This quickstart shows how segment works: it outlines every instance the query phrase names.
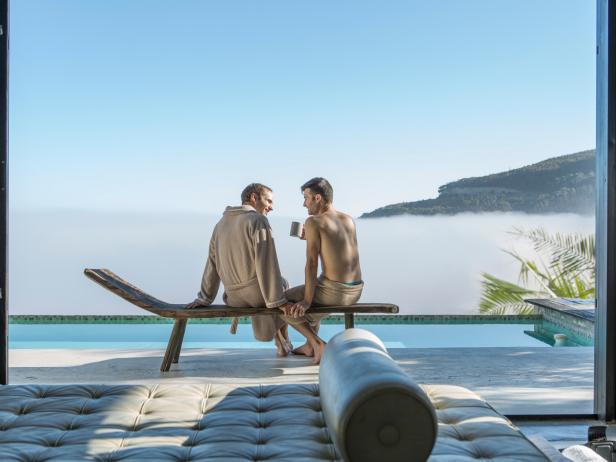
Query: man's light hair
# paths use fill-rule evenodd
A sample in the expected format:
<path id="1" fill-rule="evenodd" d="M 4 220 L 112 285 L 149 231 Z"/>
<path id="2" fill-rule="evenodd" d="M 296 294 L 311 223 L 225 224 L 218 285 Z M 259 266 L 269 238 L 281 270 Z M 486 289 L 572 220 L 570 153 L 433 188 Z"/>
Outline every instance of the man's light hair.
<path id="1" fill-rule="evenodd" d="M 309 189 L 315 194 L 320 194 L 326 204 L 331 204 L 333 201 L 333 189 L 331 185 L 325 178 L 319 177 L 315 177 L 305 183 L 301 187 L 302 193 L 305 189 Z"/>
<path id="2" fill-rule="evenodd" d="M 271 188 L 263 184 L 259 183 L 252 183 L 245 187 L 241 194 L 241 200 L 243 205 L 249 202 L 253 193 L 256 194 L 257 198 L 260 198 L 263 193 L 267 191 L 273 192 Z"/>

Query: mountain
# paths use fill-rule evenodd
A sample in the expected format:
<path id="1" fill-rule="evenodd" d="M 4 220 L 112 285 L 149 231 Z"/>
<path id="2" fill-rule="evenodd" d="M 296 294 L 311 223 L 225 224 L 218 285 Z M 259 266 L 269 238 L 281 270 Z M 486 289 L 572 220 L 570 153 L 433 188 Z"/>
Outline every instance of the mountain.
<path id="1" fill-rule="evenodd" d="M 567 213 L 590 214 L 594 212 L 595 196 L 595 150 L 589 150 L 572 154 L 551 158 L 529 166 L 481 177 L 466 178 L 439 186 L 437 198 L 388 205 L 364 214 L 360 218 L 382 217 L 406 214 L 418 215 L 453 214 L 467 212 L 515 211 L 540 214 L 547 213 Z"/>

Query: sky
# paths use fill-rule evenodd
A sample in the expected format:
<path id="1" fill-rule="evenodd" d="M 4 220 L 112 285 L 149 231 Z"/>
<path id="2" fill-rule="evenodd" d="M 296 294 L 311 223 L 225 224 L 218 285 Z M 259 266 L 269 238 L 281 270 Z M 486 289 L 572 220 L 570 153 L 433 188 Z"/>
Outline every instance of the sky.
<path id="1" fill-rule="evenodd" d="M 336 206 L 356 216 L 386 204 L 436 197 L 438 185 L 467 176 L 479 176 L 531 164 L 547 158 L 595 147 L 595 4 L 586 0 L 478 0 L 398 1 L 166 0 L 20 0 L 11 3 L 10 20 L 9 141 L 10 205 L 13 210 L 68 210 L 218 214 L 226 205 L 237 204 L 242 187 L 255 180 L 273 187 L 276 213 L 286 216 L 304 216 L 299 186 L 313 176 L 325 176 L 334 186 Z"/>

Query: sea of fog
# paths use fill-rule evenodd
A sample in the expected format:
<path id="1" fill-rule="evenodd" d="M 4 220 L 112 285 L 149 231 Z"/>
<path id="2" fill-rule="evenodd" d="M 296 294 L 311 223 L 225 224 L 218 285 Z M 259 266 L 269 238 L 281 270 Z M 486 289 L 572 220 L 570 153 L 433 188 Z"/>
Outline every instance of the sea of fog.
<path id="1" fill-rule="evenodd" d="M 140 214 L 66 211 L 44 212 L 21 212 L 10 214 L 9 259 L 9 314 L 146 314 L 140 310 L 88 280 L 82 273 L 85 267 L 107 268 L 151 294 L 166 301 L 179 303 L 192 301 L 198 291 L 211 232 L 218 217 L 194 214 Z M 502 249 L 514 249 L 528 255 L 531 247 L 508 233 L 514 227 L 527 228 L 541 227 L 552 232 L 594 232 L 594 218 L 569 214 L 531 215 L 512 213 L 491 213 L 424 217 L 410 216 L 357 220 L 360 255 L 365 287 L 361 302 L 389 302 L 398 304 L 403 314 L 461 314 L 477 312 L 480 293 L 481 272 L 488 272 L 505 279 L 516 281 L 519 267 Z M 305 243 L 288 235 L 290 222 L 304 217 L 281 217 L 270 213 L 282 272 L 292 285 L 303 283 Z"/>

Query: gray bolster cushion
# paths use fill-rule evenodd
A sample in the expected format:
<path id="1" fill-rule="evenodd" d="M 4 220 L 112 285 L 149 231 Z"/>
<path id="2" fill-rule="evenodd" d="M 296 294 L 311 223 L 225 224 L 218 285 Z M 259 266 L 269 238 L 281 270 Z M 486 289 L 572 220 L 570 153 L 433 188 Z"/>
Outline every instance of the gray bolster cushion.
<path id="1" fill-rule="evenodd" d="M 373 334 L 363 329 L 347 329 L 331 339 L 326 348 L 320 366 L 319 380 L 322 410 L 333 441 L 343 459 L 352 462 L 375 461 L 424 461 L 429 457 L 436 439 L 438 426 L 435 410 L 427 395 L 396 363 L 388 354 L 384 344 Z"/>

